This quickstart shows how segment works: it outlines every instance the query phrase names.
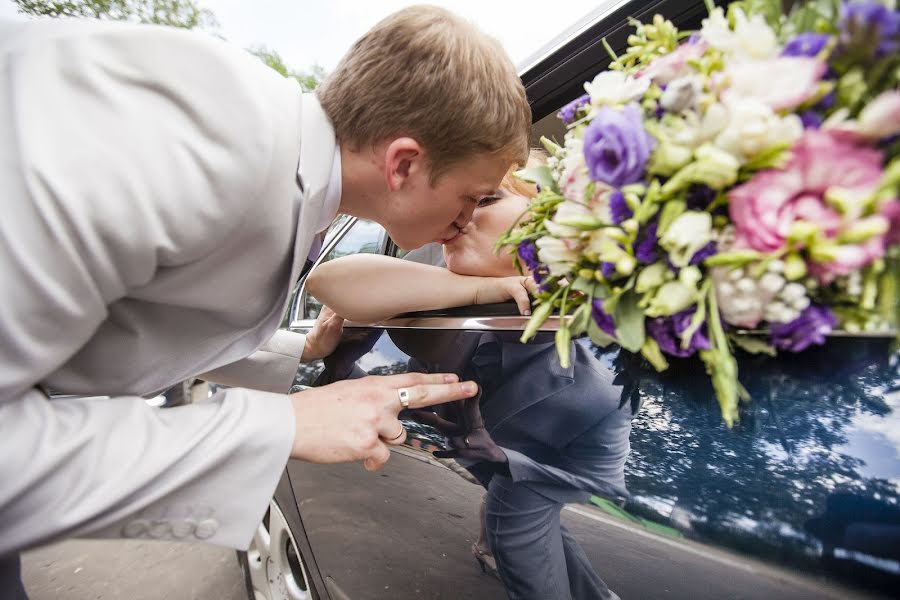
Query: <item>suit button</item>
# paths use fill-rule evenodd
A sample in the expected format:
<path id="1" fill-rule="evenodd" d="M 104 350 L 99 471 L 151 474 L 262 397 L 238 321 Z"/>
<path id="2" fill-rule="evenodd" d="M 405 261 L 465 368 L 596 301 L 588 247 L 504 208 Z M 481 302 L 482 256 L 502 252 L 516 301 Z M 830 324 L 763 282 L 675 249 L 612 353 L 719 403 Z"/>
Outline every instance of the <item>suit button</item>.
<path id="1" fill-rule="evenodd" d="M 146 520 L 140 519 L 136 519 L 124 525 L 123 532 L 123 536 L 127 538 L 135 538 L 140 537 L 146 534 L 150 527 L 150 523 Z"/>
<path id="2" fill-rule="evenodd" d="M 171 533 L 171 526 L 169 522 L 164 520 L 159 520 L 152 523 L 149 528 L 149 536 L 155 539 L 159 539 L 168 538 Z"/>
<path id="3" fill-rule="evenodd" d="M 199 539 L 206 539 L 212 537 L 216 532 L 218 528 L 218 522 L 214 519 L 204 519 L 197 523 L 194 533 L 195 537 Z"/>
<path id="4" fill-rule="evenodd" d="M 173 537 L 179 539 L 187 537 L 195 532 L 196 522 L 192 519 L 177 520 L 171 524 L 171 532 Z"/>

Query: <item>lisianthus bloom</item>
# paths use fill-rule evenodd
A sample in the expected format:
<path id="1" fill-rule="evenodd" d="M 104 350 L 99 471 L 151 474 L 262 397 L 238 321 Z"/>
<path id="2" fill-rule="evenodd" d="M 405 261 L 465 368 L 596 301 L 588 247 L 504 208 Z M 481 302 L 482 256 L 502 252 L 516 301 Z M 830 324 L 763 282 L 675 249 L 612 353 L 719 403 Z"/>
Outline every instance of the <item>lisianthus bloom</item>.
<path id="1" fill-rule="evenodd" d="M 636 79 L 620 71 L 604 71 L 599 74 L 590 82 L 584 84 L 585 90 L 589 96 L 591 102 L 594 106 L 609 105 L 619 105 L 628 103 L 643 97 L 650 84 L 650 80 L 646 78 L 640 78 Z"/>
<path id="2" fill-rule="evenodd" d="M 728 192 L 729 212 L 737 231 L 736 240 L 737 247 L 747 247 L 763 252 L 771 252 L 783 248 L 792 228 L 799 222 L 817 229 L 825 240 L 834 240 L 846 226 L 851 226 L 840 213 L 826 201 L 826 193 L 840 191 L 845 195 L 852 194 L 863 196 L 877 185 L 882 173 L 882 154 L 875 150 L 847 143 L 823 131 L 807 130 L 793 148 L 791 158 L 783 169 L 762 171 L 754 175 L 752 179 Z M 864 255 L 853 254 L 854 269 L 863 266 L 883 253 L 883 243 L 861 245 Z M 832 265 L 825 265 L 824 277 L 831 266 L 838 270 L 845 270 L 840 257 Z M 881 242 L 880 235 L 869 238 Z"/>
<path id="3" fill-rule="evenodd" d="M 826 70 L 826 63 L 813 58 L 797 56 L 783 56 L 766 60 L 759 60 L 740 62 L 729 65 L 725 70 L 722 80 L 727 86 L 722 96 L 725 102 L 734 99 L 754 99 L 765 104 L 776 111 L 792 109 L 813 97 L 818 92 L 818 85 Z"/>
<path id="4" fill-rule="evenodd" d="M 795 352 L 799 352 L 814 344 L 819 345 L 824 344 L 826 335 L 837 325 L 837 319 L 827 307 L 818 305 L 810 305 L 802 312 L 798 318 L 788 323 L 771 326 L 771 337 L 773 345 L 780 349 Z"/>
<path id="5" fill-rule="evenodd" d="M 735 26 L 732 30 L 722 8 L 716 8 L 703 20 L 700 34 L 703 41 L 711 47 L 724 52 L 731 57 L 738 60 L 760 59 L 771 58 L 778 54 L 778 45 L 775 33 L 766 23 L 762 15 L 753 15 L 749 19 L 741 9 L 735 10 Z"/>
<path id="6" fill-rule="evenodd" d="M 862 2 L 842 2 L 840 24 L 842 42 L 846 44 L 869 44 L 876 41 L 875 52 L 877 56 L 883 56 L 897 51 L 900 46 L 900 12 L 890 8 L 878 0 L 869 0 Z"/>
<path id="7" fill-rule="evenodd" d="M 741 160 L 747 160 L 767 149 L 777 145 L 789 145 L 801 136 L 803 129 L 802 121 L 796 115 L 790 114 L 783 117 L 778 115 L 770 106 L 756 99 L 750 98 L 732 98 L 728 105 L 728 124 L 715 140 L 715 145 Z"/>
<path id="8" fill-rule="evenodd" d="M 570 240 L 557 239 L 546 235 L 535 242 L 538 249 L 538 260 L 549 268 L 550 274 L 556 276 L 568 274 L 572 270 L 579 259 L 580 253 L 580 249 L 577 243 Z"/>
<path id="9" fill-rule="evenodd" d="M 615 324 L 614 319 L 603 309 L 603 300 L 597 299 L 592 301 L 592 317 L 594 321 L 600 329 L 612 337 L 616 337 Z"/>
<path id="10" fill-rule="evenodd" d="M 575 120 L 575 116 L 578 109 L 591 103 L 589 94 L 585 94 L 563 106 L 558 113 L 559 118 L 567 125 L 571 123 Z"/>
<path id="11" fill-rule="evenodd" d="M 712 241 L 712 216 L 709 212 L 686 211 L 673 221 L 660 239 L 659 244 L 668 252 L 670 260 L 675 267 L 684 267 L 688 265 L 695 253 Z"/>
<path id="12" fill-rule="evenodd" d="M 637 182 L 643 177 L 645 166 L 655 143 L 654 138 L 644 129 L 641 112 L 637 104 L 628 104 L 621 110 L 606 106 L 600 107 L 584 133 L 583 144 L 584 157 L 592 180 L 605 183 L 617 187 Z"/>
<path id="13" fill-rule="evenodd" d="M 865 106 L 856 120 L 847 119 L 848 112 L 844 109 L 838 111 L 822 124 L 824 128 L 854 142 L 878 140 L 892 137 L 900 134 L 900 91 L 894 90 L 888 90 L 880 94 Z"/>
<path id="14" fill-rule="evenodd" d="M 672 356 L 683 357 L 691 356 L 698 350 L 710 350 L 710 343 L 706 333 L 705 323 L 694 333 L 687 346 L 683 347 L 681 336 L 688 329 L 696 309 L 695 307 L 677 313 L 669 317 L 660 317 L 647 319 L 646 324 L 647 333 L 658 343 L 662 351 Z"/>
<path id="15" fill-rule="evenodd" d="M 639 78 L 647 77 L 660 84 L 668 84 L 674 80 L 694 72 L 694 68 L 690 66 L 689 61 L 700 58 L 708 47 L 705 42 L 698 40 L 694 42 L 688 42 L 680 45 L 677 49 L 654 60 L 640 73 Z"/>
<path id="16" fill-rule="evenodd" d="M 782 56 L 795 56 L 816 57 L 826 46 L 830 39 L 830 35 L 810 32 L 804 32 L 796 36 L 787 42 L 782 51 Z"/>

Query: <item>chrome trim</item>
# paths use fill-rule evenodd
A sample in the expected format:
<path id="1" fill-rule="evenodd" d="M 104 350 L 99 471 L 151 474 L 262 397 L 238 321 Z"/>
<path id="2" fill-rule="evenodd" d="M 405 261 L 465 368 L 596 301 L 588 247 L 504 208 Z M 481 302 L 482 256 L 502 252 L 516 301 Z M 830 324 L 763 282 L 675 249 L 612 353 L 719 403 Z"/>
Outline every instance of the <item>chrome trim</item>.
<path id="1" fill-rule="evenodd" d="M 525 329 L 530 317 L 512 315 L 483 317 L 478 316 L 398 317 L 371 324 L 345 322 L 344 327 L 355 329 L 362 328 L 387 329 L 432 330 L 505 331 L 521 331 Z M 837 330 L 827 333 L 825 337 L 846 338 L 887 339 L 900 335 L 900 330 L 893 329 L 875 332 L 851 332 L 844 330 Z M 552 316 L 539 327 L 537 331 L 555 331 L 559 329 L 559 316 Z M 311 319 L 300 319 L 292 322 L 289 329 L 311 329 L 316 321 Z M 751 336 L 764 336 L 770 333 L 764 330 L 736 330 L 735 334 Z"/>
<path id="2" fill-rule="evenodd" d="M 357 217 L 351 216 L 327 242 L 320 251 L 319 255 L 310 270 L 311 273 L 321 262 L 323 258 L 329 254 L 336 244 L 340 242 L 352 226 L 358 221 Z M 291 328 L 293 328 L 293 322 L 302 316 L 300 313 L 305 302 L 306 291 L 305 288 L 306 279 L 304 278 L 299 289 L 293 296 L 290 309 Z"/>

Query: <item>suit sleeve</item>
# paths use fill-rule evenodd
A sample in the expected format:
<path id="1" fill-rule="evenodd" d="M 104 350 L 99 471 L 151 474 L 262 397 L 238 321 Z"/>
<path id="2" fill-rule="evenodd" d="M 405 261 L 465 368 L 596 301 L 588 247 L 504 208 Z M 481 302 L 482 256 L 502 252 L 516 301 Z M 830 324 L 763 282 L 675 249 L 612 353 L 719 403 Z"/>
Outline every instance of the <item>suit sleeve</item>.
<path id="1" fill-rule="evenodd" d="M 612 412 L 573 441 L 565 450 L 566 469 L 538 462 L 517 451 L 502 448 L 509 460 L 509 467 L 512 479 L 518 482 L 528 482 L 555 487 L 567 487 L 598 494 L 616 499 L 628 496 L 624 478 L 624 465 L 630 450 L 631 415 L 627 409 Z"/>
<path id="2" fill-rule="evenodd" d="M 251 57 L 218 41 L 163 29 L 67 22 L 37 22 L 13 30 L 0 41 L 0 186 L 4 194 L 4 218 L 0 220 L 0 278 L 4 296 L 0 308 L 0 482 L 0 556 L 68 534 L 203 540 L 240 549 L 247 546 L 283 470 L 294 438 L 294 415 L 287 395 L 240 389 L 229 389 L 208 403 L 158 411 L 137 397 L 50 400 L 35 386 L 67 361 L 106 319 L 110 303 L 128 300 L 130 292 L 171 267 L 199 260 L 214 249 L 218 236 L 236 231 L 270 161 L 272 124 L 265 111 L 264 82 L 255 86 Z"/>
<path id="3" fill-rule="evenodd" d="M 197 376 L 201 379 L 233 387 L 243 387 L 278 393 L 286 393 L 293 383 L 305 345 L 305 335 L 280 329 L 262 348 L 246 358 Z"/>

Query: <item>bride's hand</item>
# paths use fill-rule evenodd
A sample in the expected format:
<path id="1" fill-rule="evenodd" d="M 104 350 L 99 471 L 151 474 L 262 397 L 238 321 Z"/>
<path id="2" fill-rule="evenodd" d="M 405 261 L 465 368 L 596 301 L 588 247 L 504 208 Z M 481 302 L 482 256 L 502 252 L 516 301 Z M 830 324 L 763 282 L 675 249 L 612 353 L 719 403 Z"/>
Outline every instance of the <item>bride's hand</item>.
<path id="1" fill-rule="evenodd" d="M 531 302 L 528 291 L 533 291 L 536 287 L 534 280 L 529 276 L 513 276 L 511 277 L 485 277 L 476 291 L 474 304 L 487 304 L 504 302 L 511 299 L 516 303 L 520 314 L 527 316 L 531 314 Z"/>

